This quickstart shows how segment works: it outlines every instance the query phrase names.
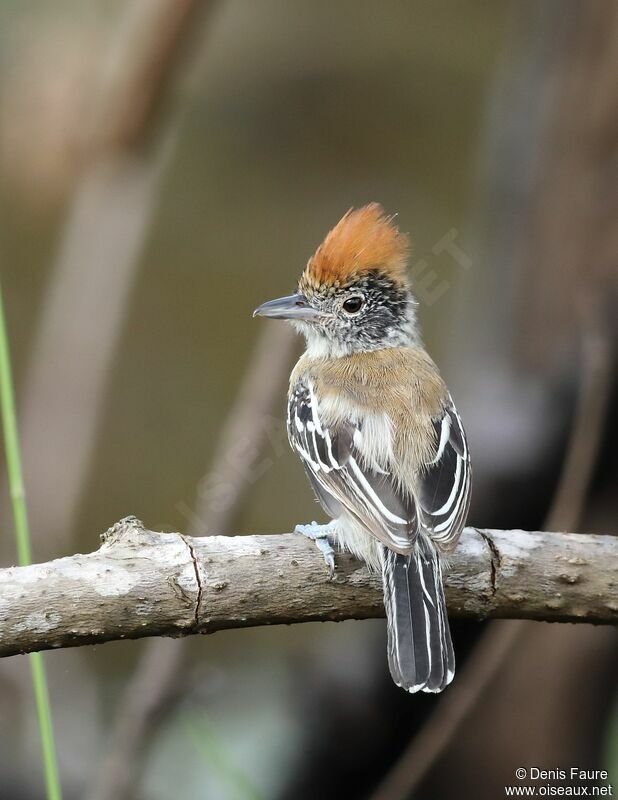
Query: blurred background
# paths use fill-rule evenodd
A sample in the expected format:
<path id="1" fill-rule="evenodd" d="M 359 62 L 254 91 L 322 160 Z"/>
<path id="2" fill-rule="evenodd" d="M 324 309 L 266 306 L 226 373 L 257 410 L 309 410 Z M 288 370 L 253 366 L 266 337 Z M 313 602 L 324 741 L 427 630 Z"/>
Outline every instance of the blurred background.
<path id="1" fill-rule="evenodd" d="M 468 430 L 476 475 L 470 525 L 617 534 L 618 511 L 616 352 L 618 333 L 618 5 L 612 0 L 445 0 L 311 2 L 198 0 L 0 0 L 0 255 L 14 366 L 35 559 L 39 561 L 98 548 L 100 534 L 119 518 L 134 513 L 153 529 L 208 533 L 282 533 L 317 516 L 303 469 L 284 441 L 285 382 L 300 344 L 284 326 L 250 319 L 254 306 L 291 290 L 309 255 L 347 208 L 377 199 L 413 237 L 412 269 L 427 346 L 448 380 Z M 459 678 L 441 698 L 406 695 L 391 684 L 386 662 L 384 622 L 379 620 L 223 632 L 211 637 L 117 643 L 46 654 L 60 767 L 66 797 L 96 800 L 381 798 L 496 799 L 519 766 L 609 768 L 618 786 L 618 635 L 616 629 L 542 624 L 453 622 Z M 38 737 L 25 656 L 0 662 L 0 799 L 42 798 Z M 3 472 L 1 564 L 15 563 Z"/>

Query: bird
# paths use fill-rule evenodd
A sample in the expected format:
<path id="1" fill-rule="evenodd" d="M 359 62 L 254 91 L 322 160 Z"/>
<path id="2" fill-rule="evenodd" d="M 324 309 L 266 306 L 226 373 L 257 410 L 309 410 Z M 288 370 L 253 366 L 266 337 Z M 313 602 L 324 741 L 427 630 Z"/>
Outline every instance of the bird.
<path id="1" fill-rule="evenodd" d="M 470 454 L 463 425 L 444 380 L 423 345 L 417 319 L 417 304 L 407 272 L 411 242 L 377 202 L 346 212 L 308 261 L 294 294 L 262 303 L 253 315 L 289 321 L 305 338 L 306 349 L 291 372 L 288 396 L 287 427 L 290 445 L 300 458 L 316 496 L 331 522 L 296 525 L 295 530 L 315 541 L 333 574 L 336 550 L 350 552 L 382 577 L 387 626 L 387 656 L 393 682 L 409 692 L 441 692 L 454 678 L 455 660 L 442 579 L 442 563 L 457 543 L 468 514 L 471 482 Z"/>

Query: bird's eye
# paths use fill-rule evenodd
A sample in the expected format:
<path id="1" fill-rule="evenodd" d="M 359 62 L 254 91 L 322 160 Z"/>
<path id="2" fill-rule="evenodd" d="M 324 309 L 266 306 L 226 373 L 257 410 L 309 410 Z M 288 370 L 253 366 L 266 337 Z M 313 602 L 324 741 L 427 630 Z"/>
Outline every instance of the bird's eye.
<path id="1" fill-rule="evenodd" d="M 364 301 L 362 297 L 358 296 L 354 296 L 346 299 L 343 303 L 343 308 L 347 313 L 352 314 L 358 313 L 361 309 L 363 305 Z"/>

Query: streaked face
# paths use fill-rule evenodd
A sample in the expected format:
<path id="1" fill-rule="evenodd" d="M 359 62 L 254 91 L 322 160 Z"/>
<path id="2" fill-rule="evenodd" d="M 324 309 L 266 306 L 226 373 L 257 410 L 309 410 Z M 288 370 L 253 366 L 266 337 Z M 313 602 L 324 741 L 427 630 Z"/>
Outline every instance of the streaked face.
<path id="1" fill-rule="evenodd" d="M 409 290 L 377 272 L 367 272 L 360 278 L 343 286 L 324 286 L 314 287 L 301 280 L 298 289 L 316 315 L 311 319 L 299 321 L 298 327 L 303 333 L 322 337 L 332 344 L 335 348 L 350 352 L 367 351 L 401 344 L 404 339 L 410 340 L 410 328 L 414 321 L 414 300 Z"/>
<path id="2" fill-rule="evenodd" d="M 336 356 L 396 346 L 404 346 L 416 341 L 415 307 L 416 303 L 409 289 L 377 271 L 370 271 L 344 285 L 314 285 L 302 277 L 296 294 L 266 302 L 255 311 L 253 315 L 288 320 L 306 337 L 310 349 L 316 354 Z"/>

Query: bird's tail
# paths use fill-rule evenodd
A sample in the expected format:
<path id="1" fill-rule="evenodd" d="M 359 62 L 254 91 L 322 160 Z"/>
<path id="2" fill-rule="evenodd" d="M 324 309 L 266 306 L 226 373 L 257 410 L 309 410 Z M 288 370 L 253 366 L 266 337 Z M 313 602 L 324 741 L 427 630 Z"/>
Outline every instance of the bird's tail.
<path id="1" fill-rule="evenodd" d="M 395 683 L 410 692 L 440 692 L 449 684 L 454 675 L 455 661 L 446 609 L 439 556 L 431 542 L 419 537 L 413 553 L 406 557 L 383 547 L 383 573 L 384 595 L 388 629 L 388 657 L 391 674 Z"/>

